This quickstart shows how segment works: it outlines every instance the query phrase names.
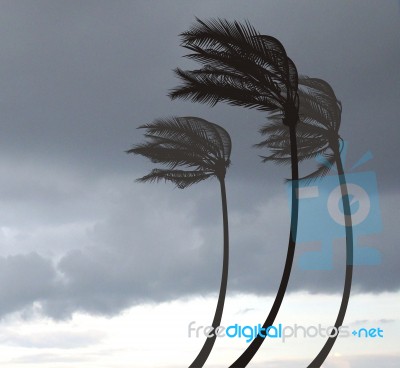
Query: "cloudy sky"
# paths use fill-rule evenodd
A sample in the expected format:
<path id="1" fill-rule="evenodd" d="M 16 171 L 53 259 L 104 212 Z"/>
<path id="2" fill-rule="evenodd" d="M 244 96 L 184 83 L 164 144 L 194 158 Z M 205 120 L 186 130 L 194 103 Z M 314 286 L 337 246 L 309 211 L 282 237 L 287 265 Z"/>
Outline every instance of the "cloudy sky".
<path id="1" fill-rule="evenodd" d="M 400 359 L 398 344 L 400 321 L 398 307 L 400 300 L 399 256 L 397 234 L 400 202 L 399 167 L 395 149 L 399 141 L 400 57 L 400 5 L 397 0 L 373 1 L 199 1 L 0 1 L 0 301 L 1 364 L 6 367 L 154 367 L 188 367 L 204 341 L 188 335 L 187 324 L 210 325 L 219 286 L 222 251 L 222 231 L 219 186 L 213 179 L 182 191 L 166 184 L 139 184 L 134 181 L 153 167 L 142 158 L 127 155 L 123 152 L 143 139 L 137 126 L 167 116 L 198 116 L 221 125 L 229 131 L 233 140 L 232 165 L 227 175 L 231 244 L 229 283 L 223 325 L 235 324 L 252 325 L 263 322 L 272 302 L 282 273 L 289 227 L 289 209 L 284 179 L 290 175 L 289 168 L 262 164 L 253 144 L 261 141 L 257 129 L 268 121 L 263 113 L 225 105 L 209 106 L 168 99 L 167 92 L 179 83 L 171 70 L 196 66 L 183 58 L 185 51 L 179 44 L 179 33 L 189 28 L 197 17 L 248 20 L 262 33 L 279 38 L 301 74 L 322 78 L 329 82 L 343 105 L 341 134 L 350 144 L 345 166 L 349 173 L 375 172 L 377 179 L 382 229 L 373 228 L 356 238 L 357 244 L 380 252 L 380 264 L 355 266 L 352 295 L 345 323 L 350 329 L 380 327 L 385 331 L 382 339 L 339 338 L 324 367 L 331 368 L 397 366 Z M 333 241 L 333 269 L 308 271 L 299 267 L 299 256 L 317 248 L 322 240 L 317 237 L 311 243 L 299 243 L 287 295 L 276 323 L 332 326 L 338 310 L 344 278 L 344 236 Z M 324 338 L 297 338 L 284 342 L 267 340 L 253 362 L 253 367 L 305 367 L 324 344 Z M 243 339 L 218 339 L 207 366 L 221 368 L 233 362 L 247 345 Z M 353 165 L 369 150 L 374 158 L 352 171 Z"/>

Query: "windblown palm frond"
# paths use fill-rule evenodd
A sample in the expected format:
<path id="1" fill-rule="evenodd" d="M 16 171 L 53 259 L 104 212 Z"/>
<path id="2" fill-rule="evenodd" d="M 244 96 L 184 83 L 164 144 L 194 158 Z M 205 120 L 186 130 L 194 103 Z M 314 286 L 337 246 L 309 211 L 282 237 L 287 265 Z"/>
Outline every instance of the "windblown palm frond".
<path id="1" fill-rule="evenodd" d="M 339 131 L 341 120 L 341 103 L 337 99 L 331 86 L 326 82 L 320 79 L 303 76 L 299 78 L 299 90 L 298 92 L 300 101 L 299 120 L 297 127 L 297 137 L 298 159 L 301 161 L 321 156 L 324 162 L 318 165 L 315 171 L 303 178 L 310 182 L 318 178 L 326 175 L 335 162 L 340 139 Z M 281 112 L 276 112 L 269 117 L 272 123 L 262 127 L 260 133 L 268 137 L 255 146 L 259 148 L 268 148 L 271 153 L 267 156 L 262 156 L 263 161 L 270 161 L 280 164 L 290 164 L 290 147 L 289 130 L 280 123 L 282 116 Z"/>
<path id="2" fill-rule="evenodd" d="M 137 179 L 138 182 L 158 182 L 163 180 L 168 181 L 175 183 L 178 188 L 183 189 L 193 184 L 195 184 L 203 180 L 208 178 L 214 174 L 208 174 L 201 172 L 195 171 L 175 170 L 171 170 L 153 169 L 149 174 L 141 178 Z"/>
<path id="3" fill-rule="evenodd" d="M 241 25 L 238 21 L 231 22 L 221 19 L 212 19 L 207 22 L 202 21 L 196 17 L 197 24 L 194 24 L 190 30 L 181 34 L 182 40 L 182 46 L 195 52 L 188 57 L 197 58 L 196 54 L 208 56 L 209 52 L 212 55 L 225 55 L 229 57 L 233 55 L 240 56 L 241 61 L 248 60 L 253 61 L 256 65 L 267 66 L 273 74 L 277 74 L 282 73 L 282 66 L 287 62 L 282 56 L 285 52 L 283 45 L 276 39 L 270 36 L 261 35 L 247 22 Z M 242 65 L 242 69 L 246 65 Z"/>
<path id="4" fill-rule="evenodd" d="M 141 155 L 148 158 L 153 162 L 163 164 L 167 169 L 154 169 L 147 175 L 137 180 L 142 182 L 169 181 L 173 182 L 177 187 L 182 189 L 199 182 L 212 176 L 223 178 L 230 163 L 231 141 L 229 134 L 223 128 L 218 125 L 196 117 L 175 117 L 167 119 L 157 119 L 152 123 L 138 127 L 146 130 L 145 136 L 149 141 L 134 147 L 126 152 Z"/>

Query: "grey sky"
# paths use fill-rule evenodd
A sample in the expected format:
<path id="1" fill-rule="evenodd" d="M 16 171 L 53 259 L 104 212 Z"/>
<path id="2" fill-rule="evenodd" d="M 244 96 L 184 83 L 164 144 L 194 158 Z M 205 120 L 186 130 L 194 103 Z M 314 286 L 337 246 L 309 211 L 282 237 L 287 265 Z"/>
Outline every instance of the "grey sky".
<path id="1" fill-rule="evenodd" d="M 1 315 L 31 307 L 35 301 L 40 301 L 44 312 L 54 317 L 65 317 L 78 310 L 94 313 L 114 314 L 131 305 L 218 291 L 222 246 L 218 184 L 210 181 L 181 192 L 169 185 L 137 185 L 133 180 L 153 167 L 142 159 L 125 155 L 123 151 L 143 139 L 136 126 L 164 116 L 198 116 L 223 125 L 231 134 L 233 141 L 232 166 L 227 177 L 232 246 L 229 292 L 274 293 L 281 275 L 285 252 L 289 218 L 283 181 L 290 169 L 263 165 L 251 145 L 261 140 L 256 129 L 267 120 L 263 113 L 222 105 L 213 108 L 181 101 L 170 101 L 166 94 L 179 83 L 172 73 L 173 68 L 194 66 L 182 57 L 186 51 L 179 46 L 178 34 L 188 28 L 196 16 L 203 19 L 215 17 L 250 21 L 260 32 L 273 35 L 281 41 L 301 73 L 329 81 L 343 104 L 342 135 L 351 143 L 348 162 L 352 164 L 367 150 L 373 151 L 374 159 L 359 170 L 374 170 L 378 176 L 384 232 L 367 241 L 382 251 L 383 261 L 379 267 L 360 267 L 355 270 L 354 290 L 360 292 L 394 291 L 399 289 L 396 219 L 400 202 L 398 161 L 394 152 L 399 140 L 398 109 L 400 86 L 399 10 L 397 1 L 324 1 L 253 1 L 249 4 L 239 1 L 84 1 L 0 1 L 0 72 L 2 83 L 0 94 L 0 227 L 0 281 Z M 341 292 L 343 276 L 343 244 L 335 247 L 335 270 L 313 273 L 294 269 L 289 291 Z"/>

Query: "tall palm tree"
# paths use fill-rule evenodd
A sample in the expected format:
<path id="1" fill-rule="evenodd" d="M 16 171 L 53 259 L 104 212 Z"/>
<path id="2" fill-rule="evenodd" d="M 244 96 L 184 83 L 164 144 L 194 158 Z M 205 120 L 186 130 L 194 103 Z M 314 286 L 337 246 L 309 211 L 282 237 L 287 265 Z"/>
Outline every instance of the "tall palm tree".
<path id="1" fill-rule="evenodd" d="M 182 189 L 211 177 L 215 177 L 219 180 L 221 193 L 223 222 L 223 262 L 221 282 L 217 305 L 212 323 L 213 331 L 211 331 L 212 337 L 207 338 L 202 348 L 190 367 L 196 367 L 203 366 L 211 352 L 216 339 L 215 329 L 220 325 L 222 317 L 227 287 L 229 259 L 229 244 L 228 215 L 225 182 L 226 171 L 230 164 L 231 140 L 227 131 L 218 125 L 196 117 L 176 117 L 168 119 L 158 119 L 151 124 L 147 124 L 140 127 L 146 130 L 145 136 L 149 141 L 129 150 L 126 152 L 148 157 L 152 162 L 164 165 L 165 169 L 154 169 L 147 175 L 139 179 L 140 182 L 172 181 L 177 187 Z"/>
<path id="2" fill-rule="evenodd" d="M 292 179 L 292 200 L 291 223 L 286 260 L 283 273 L 277 294 L 272 307 L 263 325 L 264 329 L 272 325 L 277 315 L 284 297 L 288 283 L 293 262 L 298 218 L 298 202 L 296 194 L 298 179 L 298 167 L 296 133 L 299 103 L 297 91 L 298 85 L 297 71 L 293 62 L 286 54 L 284 47 L 276 38 L 260 34 L 248 22 L 244 24 L 219 19 L 205 22 L 198 19 L 196 23 L 189 30 L 181 34 L 183 47 L 191 51 L 187 57 L 198 62 L 203 65 L 201 69 L 186 71 L 176 68 L 175 73 L 183 81 L 182 85 L 175 88 L 169 93 L 172 99 L 181 98 L 209 104 L 213 106 L 219 102 L 224 101 L 231 105 L 257 109 L 269 113 L 277 111 L 281 112 L 284 129 L 288 130 L 290 139 L 290 151 Z M 244 367 L 249 363 L 265 339 L 258 335 L 242 355 L 231 366 Z"/>
<path id="3" fill-rule="evenodd" d="M 346 269 L 344 286 L 340 308 L 334 325 L 337 330 L 342 325 L 346 312 L 350 295 L 353 270 L 353 235 L 350 204 L 341 155 L 341 151 L 343 147 L 343 141 L 339 134 L 341 119 L 342 106 L 330 85 L 323 80 L 317 78 L 299 77 L 300 119 L 297 131 L 299 162 L 313 157 L 322 156 L 323 160 L 315 171 L 305 177 L 306 182 L 311 182 L 326 175 L 334 164 L 336 165 L 341 191 L 344 215 L 346 242 Z M 266 139 L 256 146 L 269 148 L 272 152 L 271 156 L 264 157 L 264 161 L 271 161 L 282 164 L 290 162 L 290 140 L 286 130 L 282 129 L 279 123 L 280 116 L 276 115 L 274 123 L 267 127 L 262 128 L 261 133 L 269 135 Z M 308 368 L 320 367 L 326 359 L 336 340 L 338 333 L 333 336 L 329 336 L 325 344 L 321 350 L 310 364 Z"/>

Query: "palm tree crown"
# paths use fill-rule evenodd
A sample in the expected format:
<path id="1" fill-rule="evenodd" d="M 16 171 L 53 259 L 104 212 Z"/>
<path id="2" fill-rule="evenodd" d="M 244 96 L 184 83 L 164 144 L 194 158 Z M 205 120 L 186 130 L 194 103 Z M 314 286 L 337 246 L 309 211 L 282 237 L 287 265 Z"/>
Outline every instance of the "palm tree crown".
<path id="1" fill-rule="evenodd" d="M 127 153 L 139 154 L 148 158 L 153 162 L 165 165 L 165 169 L 154 169 L 147 175 L 137 180 L 141 182 L 151 182 L 164 180 L 173 182 L 177 187 L 182 189 L 213 176 L 223 179 L 230 164 L 231 140 L 227 131 L 218 125 L 196 117 L 174 117 L 167 119 L 157 119 L 153 123 L 140 126 L 141 129 L 146 129 L 145 137 L 149 140 L 127 151 Z"/>
<path id="2" fill-rule="evenodd" d="M 284 114 L 284 123 L 297 122 L 298 97 L 297 92 L 297 73 L 295 65 L 287 56 L 284 48 L 280 42 L 273 37 L 259 34 L 249 23 L 242 24 L 225 20 L 213 20 L 206 22 L 197 19 L 197 23 L 188 31 L 181 34 L 183 47 L 193 52 L 186 57 L 201 63 L 204 67 L 197 70 L 187 71 L 177 68 L 174 73 L 183 81 L 183 85 L 177 87 L 170 92 L 171 99 L 181 98 L 214 105 L 222 100 L 232 105 L 248 107 L 270 112 L 280 109 Z"/>
<path id="3" fill-rule="evenodd" d="M 298 158 L 299 162 L 313 158 L 318 157 L 320 162 L 316 170 L 303 178 L 309 181 L 314 180 L 327 174 L 340 155 L 340 151 L 341 147 L 340 143 L 342 140 L 339 133 L 341 118 L 342 106 L 340 101 L 336 97 L 333 90 L 329 84 L 321 79 L 303 76 L 299 78 L 299 88 L 298 92 L 300 101 L 299 116 L 299 123 L 296 130 L 297 138 Z M 270 115 L 271 124 L 264 126 L 260 129 L 260 134 L 267 136 L 264 140 L 255 146 L 261 148 L 268 148 L 271 153 L 269 156 L 262 156 L 264 162 L 270 161 L 280 164 L 290 164 L 291 160 L 290 139 L 288 130 L 280 124 L 282 117 L 281 112 Z"/>

